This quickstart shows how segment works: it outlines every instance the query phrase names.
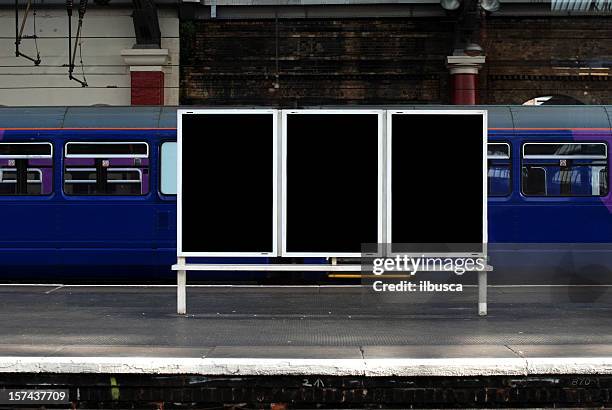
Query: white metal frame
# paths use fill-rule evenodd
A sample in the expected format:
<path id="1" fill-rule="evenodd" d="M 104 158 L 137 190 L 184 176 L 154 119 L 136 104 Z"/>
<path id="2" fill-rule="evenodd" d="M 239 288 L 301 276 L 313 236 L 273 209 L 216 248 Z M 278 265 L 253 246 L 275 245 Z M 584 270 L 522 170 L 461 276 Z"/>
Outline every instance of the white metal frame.
<path id="1" fill-rule="evenodd" d="M 482 220 L 482 235 L 483 253 L 470 253 L 452 252 L 444 254 L 438 253 L 411 253 L 401 252 L 402 255 L 433 257 L 458 257 L 487 256 L 488 230 L 487 202 L 488 180 L 488 162 L 487 157 L 488 125 L 487 110 L 387 110 L 386 146 L 387 150 L 386 167 L 386 234 L 388 243 L 393 243 L 392 234 L 392 142 L 393 134 L 392 127 L 393 115 L 482 115 L 483 122 L 482 167 L 483 165 L 482 180 L 482 207 L 483 211 Z M 395 254 L 390 251 L 389 254 Z"/>
<path id="2" fill-rule="evenodd" d="M 378 151 L 377 155 L 378 165 L 378 191 L 377 206 L 378 210 L 377 215 L 377 239 L 378 243 L 383 243 L 383 219 L 384 197 L 383 193 L 384 175 L 384 110 L 348 109 L 304 109 L 302 110 L 283 110 L 281 123 L 282 127 L 282 135 L 281 144 L 282 148 L 281 175 L 281 256 L 292 257 L 357 257 L 361 256 L 361 252 L 288 252 L 286 248 L 287 228 L 287 117 L 290 115 L 333 114 L 362 114 L 377 115 L 378 125 L 377 129 L 378 135 Z"/>
<path id="3" fill-rule="evenodd" d="M 483 174 L 483 253 L 486 258 L 487 226 L 487 111 L 481 110 L 295 110 L 281 111 L 280 124 L 277 110 L 257 109 L 240 109 L 236 110 L 210 109 L 198 110 L 177 110 L 178 149 L 177 154 L 177 215 L 178 219 L 177 234 L 177 264 L 171 267 L 177 272 L 177 314 L 186 314 L 186 275 L 188 270 L 217 271 L 361 271 L 361 265 L 325 265 L 279 264 L 272 265 L 258 264 L 186 264 L 186 257 L 193 256 L 262 256 L 262 253 L 196 253 L 182 252 L 181 234 L 182 224 L 182 114 L 213 113 L 217 114 L 268 113 L 273 115 L 274 127 L 274 159 L 273 170 L 274 176 L 273 221 L 274 255 L 278 250 L 278 242 L 281 241 L 281 256 L 316 256 L 349 257 L 362 255 L 350 253 L 327 254 L 309 253 L 288 253 L 285 248 L 286 224 L 286 114 L 331 113 L 374 113 L 378 115 L 379 147 L 378 153 L 379 169 L 378 214 L 378 232 L 379 242 L 386 243 L 391 241 L 391 180 L 392 114 L 455 114 L 459 115 L 478 114 L 483 117 Z M 487 314 L 487 274 L 492 268 L 488 265 L 484 271 L 478 271 L 478 313 L 481 317 Z M 281 186 L 281 215 L 278 214 L 278 190 Z M 281 131 L 281 156 L 278 155 L 278 131 Z M 448 256 L 463 256 L 455 253 Z M 476 255 L 470 252 L 469 256 Z"/>
<path id="4" fill-rule="evenodd" d="M 105 159 L 112 158 L 138 158 L 145 159 L 149 158 L 150 148 L 148 143 L 143 141 L 82 141 L 68 141 L 64 147 L 64 158 L 78 158 L 97 159 L 101 158 Z M 68 147 L 73 144 L 88 145 L 115 145 L 144 144 L 146 147 L 146 154 L 68 154 Z"/>
<path id="5" fill-rule="evenodd" d="M 179 258 L 192 257 L 223 257 L 227 256 L 248 257 L 259 256 L 263 257 L 278 256 L 278 219 L 277 221 L 278 210 L 278 110 L 272 109 L 181 109 L 177 111 L 177 225 L 177 255 Z M 182 225 L 183 223 L 182 212 L 182 118 L 183 114 L 266 114 L 271 115 L 273 124 L 273 196 L 272 201 L 273 207 L 272 212 L 273 216 L 272 237 L 272 250 L 268 252 L 187 252 L 183 251 L 182 236 Z"/>
<path id="6" fill-rule="evenodd" d="M 48 159 L 53 158 L 53 144 L 49 142 L 0 142 L 0 145 L 46 145 L 50 147 L 50 155 L 0 155 L 0 159 Z"/>

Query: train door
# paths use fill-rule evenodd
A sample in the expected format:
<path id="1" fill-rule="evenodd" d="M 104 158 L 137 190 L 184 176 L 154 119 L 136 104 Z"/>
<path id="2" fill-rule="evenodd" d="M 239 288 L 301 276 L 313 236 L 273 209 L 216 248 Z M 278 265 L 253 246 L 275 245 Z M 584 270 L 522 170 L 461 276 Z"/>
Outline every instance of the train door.
<path id="1" fill-rule="evenodd" d="M 2 228 L 0 238 L 0 259 L 5 268 L 10 266 L 16 269 L 27 265 L 30 274 L 38 267 L 41 268 L 56 261 L 55 240 L 57 235 L 55 194 L 53 188 L 54 154 L 53 144 L 49 141 L 37 141 L 29 135 L 16 135 L 14 139 L 5 135 L 4 141 L 0 143 L 0 214 L 2 218 Z M 21 274 L 21 272 L 6 272 L 10 275 Z"/>
<path id="2" fill-rule="evenodd" d="M 609 243 L 612 239 L 612 219 L 604 201 L 610 195 L 608 183 L 608 155 L 606 141 L 575 142 L 565 141 L 551 141 L 549 142 L 527 142 L 522 145 L 521 188 L 524 202 L 521 208 L 520 230 L 524 237 L 523 241 L 549 243 L 585 243 L 602 242 Z"/>
<path id="3" fill-rule="evenodd" d="M 512 200 L 513 191 L 512 168 L 512 163 L 513 157 L 511 144 L 509 142 L 500 140 L 490 140 L 488 144 L 488 205 L 489 233 L 488 238 L 490 243 L 509 243 L 515 241 L 515 231 L 514 226 L 515 212 Z"/>
<path id="4" fill-rule="evenodd" d="M 132 268 L 123 271 L 122 267 L 155 265 L 154 240 L 154 223 L 155 217 L 151 189 L 151 151 L 149 142 L 136 138 L 124 140 L 67 140 L 63 148 L 62 181 L 62 194 L 66 201 L 60 212 L 59 221 L 61 231 L 60 240 L 66 265 L 80 265 L 117 266 L 106 273 L 115 274 L 134 273 Z"/>
<path id="5" fill-rule="evenodd" d="M 160 201 L 156 209 L 155 225 L 157 242 L 156 243 L 157 252 L 160 266 L 164 267 L 168 267 L 176 262 L 176 238 L 177 240 L 176 223 L 177 219 L 176 210 L 177 178 L 177 145 L 176 141 L 170 140 L 162 140 L 159 147 L 158 154 L 158 165 L 155 169 L 160 171 L 157 180 L 159 181 L 158 188 Z"/>

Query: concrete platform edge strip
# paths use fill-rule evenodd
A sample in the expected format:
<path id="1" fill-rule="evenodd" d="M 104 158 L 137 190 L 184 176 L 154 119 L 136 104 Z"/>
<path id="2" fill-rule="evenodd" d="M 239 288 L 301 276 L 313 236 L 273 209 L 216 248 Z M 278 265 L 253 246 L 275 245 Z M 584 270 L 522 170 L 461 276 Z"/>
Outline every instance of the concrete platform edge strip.
<path id="1" fill-rule="evenodd" d="M 189 374 L 212 375 L 269 376 L 287 376 L 310 375 L 383 377 L 389 376 L 471 376 L 569 374 L 612 374 L 612 357 L 600 357 L 492 358 L 447 358 L 425 359 L 397 358 L 365 359 L 313 359 L 251 358 L 173 358 L 127 357 L 5 357 L 0 357 L 0 373 L 86 373 L 109 374 Z"/>

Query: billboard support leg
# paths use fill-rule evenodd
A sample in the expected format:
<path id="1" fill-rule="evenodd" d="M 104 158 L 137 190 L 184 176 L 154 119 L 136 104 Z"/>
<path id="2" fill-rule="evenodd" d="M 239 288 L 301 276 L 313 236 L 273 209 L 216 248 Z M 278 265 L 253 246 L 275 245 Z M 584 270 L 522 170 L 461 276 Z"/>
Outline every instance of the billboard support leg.
<path id="1" fill-rule="evenodd" d="M 177 313 L 181 315 L 186 314 L 186 269 L 177 270 Z M 185 266 L 185 258 L 178 257 L 178 265 Z"/>
<path id="2" fill-rule="evenodd" d="M 481 316 L 487 316 L 487 270 L 483 270 L 478 272 L 478 314 Z"/>

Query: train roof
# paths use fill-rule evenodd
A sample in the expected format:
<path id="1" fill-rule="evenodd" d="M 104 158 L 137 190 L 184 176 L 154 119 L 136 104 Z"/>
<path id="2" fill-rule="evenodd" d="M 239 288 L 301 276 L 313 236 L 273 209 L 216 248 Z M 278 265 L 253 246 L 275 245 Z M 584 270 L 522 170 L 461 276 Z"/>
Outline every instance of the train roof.
<path id="1" fill-rule="evenodd" d="M 0 129 L 15 128 L 143 128 L 176 128 L 176 110 L 180 108 L 196 109 L 201 108 L 263 108 L 261 107 L 206 107 L 188 106 L 184 107 L 168 106 L 133 107 L 107 106 L 92 106 L 88 107 L 0 107 Z M 409 110 L 420 109 L 436 110 L 447 109 L 460 110 L 473 109 L 488 109 L 490 128 L 612 128 L 612 106 L 497 106 L 493 106 L 415 105 L 386 105 L 384 106 L 321 106 L 304 108 L 383 109 Z"/>

